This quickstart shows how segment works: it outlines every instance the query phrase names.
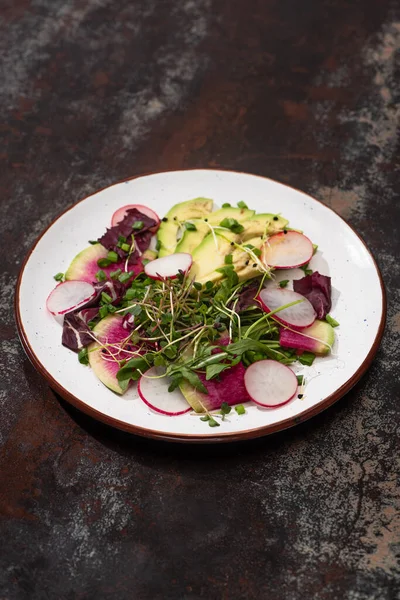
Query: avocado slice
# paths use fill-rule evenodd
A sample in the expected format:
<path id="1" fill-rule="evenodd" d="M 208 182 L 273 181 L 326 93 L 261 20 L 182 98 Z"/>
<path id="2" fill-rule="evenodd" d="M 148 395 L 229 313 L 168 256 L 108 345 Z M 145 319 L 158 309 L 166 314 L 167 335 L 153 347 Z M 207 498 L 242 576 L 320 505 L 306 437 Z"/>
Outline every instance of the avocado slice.
<path id="1" fill-rule="evenodd" d="M 190 272 L 190 276 L 195 276 L 197 282 L 202 283 L 209 281 L 216 281 L 222 278 L 222 274 L 217 272 L 216 269 L 225 266 L 225 255 L 232 253 L 233 247 L 230 242 L 238 241 L 239 236 L 229 231 L 224 230 L 223 234 L 215 230 L 215 239 L 211 232 L 206 236 L 197 248 L 192 251 L 193 263 Z M 218 249 L 216 245 L 217 240 Z"/>
<path id="2" fill-rule="evenodd" d="M 182 222 L 207 216 L 207 214 L 211 212 L 213 204 L 213 200 L 205 198 L 196 198 L 194 199 L 179 203 L 172 207 L 161 222 L 157 234 L 159 249 L 159 257 L 165 256 L 174 253 L 177 243 L 177 236 L 180 224 Z"/>
<path id="3" fill-rule="evenodd" d="M 255 214 L 254 210 L 243 208 L 230 207 L 226 207 L 213 212 L 207 216 L 207 220 L 209 224 L 215 226 L 220 225 L 221 221 L 226 218 L 233 218 L 242 223 L 251 218 Z"/>
<path id="4" fill-rule="evenodd" d="M 281 216 L 268 213 L 256 214 L 252 216 L 244 222 L 242 224 L 245 230 L 241 235 L 244 242 L 254 237 L 273 234 L 283 230 L 288 225 L 289 221 Z"/>
<path id="5" fill-rule="evenodd" d="M 196 230 L 185 230 L 181 238 L 176 247 L 175 252 L 186 252 L 192 254 L 193 250 L 201 243 L 206 235 L 210 233 L 210 228 L 207 223 L 202 220 L 198 219 L 192 221 L 196 228 Z"/>

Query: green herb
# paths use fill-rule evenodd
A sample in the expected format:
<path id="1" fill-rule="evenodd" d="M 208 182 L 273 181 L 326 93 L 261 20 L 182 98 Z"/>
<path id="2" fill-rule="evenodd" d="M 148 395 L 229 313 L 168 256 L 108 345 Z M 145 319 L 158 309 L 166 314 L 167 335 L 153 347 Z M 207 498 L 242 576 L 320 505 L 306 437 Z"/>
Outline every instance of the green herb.
<path id="1" fill-rule="evenodd" d="M 80 363 L 84 365 L 88 365 L 89 364 L 88 349 L 86 348 L 82 348 L 78 353 L 78 359 Z"/>
<path id="2" fill-rule="evenodd" d="M 222 420 L 224 420 L 226 415 L 230 413 L 231 411 L 231 406 L 230 406 L 225 402 L 221 403 L 220 412 L 222 416 Z"/>
<path id="3" fill-rule="evenodd" d="M 209 426 L 212 427 L 217 427 L 221 425 L 212 417 L 210 417 L 208 421 Z"/>
<path id="4" fill-rule="evenodd" d="M 202 284 L 198 282 L 195 282 L 194 281 L 193 286 L 197 291 L 201 291 L 202 289 Z"/>
<path id="5" fill-rule="evenodd" d="M 231 265 L 233 262 L 232 254 L 226 254 L 224 258 L 224 263 L 228 265 Z"/>
<path id="6" fill-rule="evenodd" d="M 298 385 L 301 386 L 304 384 L 304 376 L 302 375 L 298 375 L 297 377 Z"/>
<path id="7" fill-rule="evenodd" d="M 216 363 L 218 364 L 212 364 L 207 366 L 206 369 L 206 380 L 209 380 L 215 377 L 225 370 L 231 366 L 230 364 L 220 364 Z"/>
<path id="8" fill-rule="evenodd" d="M 206 422 L 210 420 L 210 415 L 207 414 L 201 417 L 200 416 L 200 420 Z"/>
<path id="9" fill-rule="evenodd" d="M 279 282 L 279 286 L 282 288 L 284 288 L 288 285 L 289 281 L 290 280 L 282 280 Z"/>
<path id="10" fill-rule="evenodd" d="M 225 218 L 220 222 L 220 226 L 228 229 L 237 234 L 244 232 L 244 228 L 236 219 L 232 218 Z"/>
<path id="11" fill-rule="evenodd" d="M 340 325 L 338 321 L 333 318 L 333 317 L 328 314 L 327 316 L 326 314 L 326 321 L 334 328 L 339 326 Z"/>
<path id="12" fill-rule="evenodd" d="M 318 245 L 317 244 L 313 244 L 313 255 L 315 255 L 318 249 Z"/>
<path id="13" fill-rule="evenodd" d="M 60 272 L 58 273 L 54 276 L 54 278 L 55 280 L 60 282 L 64 280 L 64 274 Z"/>
<path id="14" fill-rule="evenodd" d="M 107 259 L 110 263 L 114 263 L 118 262 L 119 258 L 118 254 L 114 251 L 109 251 L 107 255 Z"/>
<path id="15" fill-rule="evenodd" d="M 315 358 L 315 354 L 305 351 L 307 352 L 303 352 L 298 358 L 300 363 L 307 366 L 311 366 L 313 363 Z"/>
<path id="16" fill-rule="evenodd" d="M 195 224 L 190 222 L 186 222 L 185 225 L 185 229 L 189 231 L 197 231 L 196 225 Z"/>
<path id="17" fill-rule="evenodd" d="M 107 277 L 106 273 L 102 270 L 100 270 L 96 273 L 95 277 L 97 280 L 97 281 L 101 282 L 106 281 Z M 111 274 L 110 274 L 111 276 L 113 275 Z"/>
<path id="18" fill-rule="evenodd" d="M 156 247 L 156 251 L 159 251 L 161 249 L 162 245 L 160 240 L 158 239 L 157 238 Z"/>
<path id="19" fill-rule="evenodd" d="M 312 275 L 313 271 L 312 269 L 308 268 L 309 264 L 300 267 L 300 268 L 305 274 L 306 275 Z"/>
<path id="20" fill-rule="evenodd" d="M 92 245 L 94 245 L 100 242 L 97 241 L 99 240 L 89 240 L 88 243 Z"/>
<path id="21" fill-rule="evenodd" d="M 139 220 L 135 222 L 134 222 L 132 226 L 132 229 L 135 230 L 141 230 L 143 228 L 144 224 L 144 222 Z"/>
<path id="22" fill-rule="evenodd" d="M 246 413 L 244 406 L 241 404 L 237 405 L 234 408 L 238 415 L 242 415 Z"/>
<path id="23" fill-rule="evenodd" d="M 231 204 L 229 203 L 223 203 L 222 206 L 222 208 L 227 208 L 231 207 Z"/>
<path id="24" fill-rule="evenodd" d="M 246 209 L 248 208 L 247 204 L 243 201 L 239 201 L 237 204 L 238 207 L 241 208 Z"/>

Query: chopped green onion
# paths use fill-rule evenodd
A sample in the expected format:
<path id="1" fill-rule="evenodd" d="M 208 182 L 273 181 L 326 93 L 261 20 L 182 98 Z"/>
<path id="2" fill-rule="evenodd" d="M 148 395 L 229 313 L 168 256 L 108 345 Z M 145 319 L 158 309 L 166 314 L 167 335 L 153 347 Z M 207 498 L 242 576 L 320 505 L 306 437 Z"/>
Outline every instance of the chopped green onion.
<path id="1" fill-rule="evenodd" d="M 107 316 L 109 312 L 108 307 L 108 305 L 104 305 L 100 307 L 99 311 L 99 315 L 102 319 L 103 318 Z"/>
<path id="2" fill-rule="evenodd" d="M 97 265 L 102 268 L 107 267 L 111 264 L 111 261 L 107 258 L 102 258 L 97 261 Z"/>
<path id="3" fill-rule="evenodd" d="M 119 277 L 121 273 L 121 269 L 118 269 L 115 271 L 110 272 L 110 277 L 113 279 L 118 279 L 118 277 Z"/>
<path id="4" fill-rule="evenodd" d="M 248 208 L 247 204 L 243 201 L 239 201 L 237 204 L 238 207 L 241 208 L 246 209 Z"/>
<path id="5" fill-rule="evenodd" d="M 119 259 L 118 254 L 114 251 L 109 251 L 107 255 L 107 260 L 111 263 L 117 263 Z M 129 248 L 128 249 L 129 251 Z"/>
<path id="6" fill-rule="evenodd" d="M 132 226 L 132 229 L 135 230 L 141 230 L 143 228 L 144 224 L 144 222 L 139 220 L 135 222 L 134 222 Z"/>
<path id="7" fill-rule="evenodd" d="M 288 285 L 289 281 L 290 280 L 282 280 L 279 282 L 279 286 L 282 288 L 284 288 Z"/>
<path id="8" fill-rule="evenodd" d="M 243 405 L 241 404 L 234 406 L 234 408 L 238 415 L 242 415 L 245 414 L 245 409 Z"/>
<path id="9" fill-rule="evenodd" d="M 326 314 L 326 321 L 334 328 L 339 326 L 340 325 L 338 321 L 333 318 L 333 317 L 328 314 L 327 316 Z"/>
<path id="10" fill-rule="evenodd" d="M 307 264 L 305 265 L 300 267 L 300 268 L 305 274 L 306 275 L 312 275 L 313 271 L 314 270 L 307 268 L 310 266 Z"/>
<path id="11" fill-rule="evenodd" d="M 102 292 L 101 295 L 101 299 L 104 303 L 108 303 L 107 304 L 112 302 L 112 297 L 108 294 L 106 292 Z"/>
<path id="12" fill-rule="evenodd" d="M 130 245 L 126 243 L 122 243 L 120 247 L 121 247 L 121 249 L 125 252 L 129 252 L 130 250 Z"/>
<path id="13" fill-rule="evenodd" d="M 307 366 L 311 366 L 313 363 L 315 358 L 315 354 L 306 351 L 304 352 L 299 357 L 299 362 L 304 365 Z"/>
<path id="14" fill-rule="evenodd" d="M 60 273 L 57 273 L 54 277 L 55 280 L 60 282 L 63 281 L 64 277 L 64 273 L 58 272 Z"/>
<path id="15" fill-rule="evenodd" d="M 133 289 L 128 289 L 125 294 L 124 298 L 127 300 L 131 300 L 135 299 L 135 298 L 137 294 L 135 290 Z"/>
<path id="16" fill-rule="evenodd" d="M 103 270 L 99 270 L 96 274 L 95 276 L 97 280 L 97 281 L 101 282 L 106 280 L 107 279 L 107 275 L 106 274 Z M 111 275 L 112 277 L 112 274 Z"/>
<path id="17" fill-rule="evenodd" d="M 118 278 L 121 283 L 125 283 L 133 276 L 133 272 L 123 272 L 125 273 L 121 273 Z"/>
<path id="18" fill-rule="evenodd" d="M 162 245 L 160 240 L 158 239 L 157 238 L 156 246 L 156 250 L 159 251 L 161 249 Z"/>

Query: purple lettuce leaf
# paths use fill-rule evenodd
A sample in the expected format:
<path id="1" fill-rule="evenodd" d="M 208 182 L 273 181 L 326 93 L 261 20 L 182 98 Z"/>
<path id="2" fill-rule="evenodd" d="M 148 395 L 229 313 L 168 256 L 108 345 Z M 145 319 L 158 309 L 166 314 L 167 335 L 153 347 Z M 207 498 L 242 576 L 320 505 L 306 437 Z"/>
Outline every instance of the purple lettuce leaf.
<path id="1" fill-rule="evenodd" d="M 140 251 L 135 250 L 130 256 L 129 263 L 133 264 L 139 261 L 140 257 L 140 253 L 148 248 L 152 234 L 149 229 L 157 225 L 155 221 L 135 208 L 128 210 L 123 220 L 113 227 L 107 229 L 105 233 L 98 240 L 104 247 L 117 253 L 120 259 L 125 259 L 129 253 L 118 246 L 118 242 L 121 236 L 127 240 L 127 244 L 132 245 L 132 234 Z M 139 230 L 133 230 L 132 226 L 139 221 L 143 222 L 143 227 Z"/>
<path id="2" fill-rule="evenodd" d="M 310 275 L 305 276 L 301 279 L 293 281 L 293 287 L 294 291 L 306 297 L 312 304 L 317 314 L 317 319 L 324 319 L 330 311 L 332 303 L 331 298 L 331 279 L 329 276 L 321 275 L 317 270 Z"/>
<path id="3" fill-rule="evenodd" d="M 256 306 L 258 305 L 255 299 L 258 291 L 259 285 L 259 280 L 252 280 L 242 288 L 239 295 L 239 299 L 236 305 L 236 311 L 240 312 L 252 306 Z"/>
<path id="4" fill-rule="evenodd" d="M 89 328 L 83 319 L 76 313 L 72 312 L 65 315 L 63 324 L 62 343 L 65 347 L 77 352 L 94 341 Z"/>

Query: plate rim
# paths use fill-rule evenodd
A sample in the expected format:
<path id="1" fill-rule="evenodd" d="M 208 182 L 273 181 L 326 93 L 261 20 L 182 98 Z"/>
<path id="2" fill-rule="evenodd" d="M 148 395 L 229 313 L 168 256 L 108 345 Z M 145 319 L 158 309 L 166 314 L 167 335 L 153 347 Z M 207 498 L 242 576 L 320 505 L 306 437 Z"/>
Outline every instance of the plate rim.
<path id="1" fill-rule="evenodd" d="M 261 437 L 287 429 L 305 421 L 322 412 L 331 406 L 348 393 L 351 389 L 363 376 L 369 368 L 379 348 L 384 332 L 387 315 L 387 296 L 382 274 L 374 255 L 358 232 L 340 215 L 333 209 L 311 195 L 285 183 L 257 174 L 227 169 L 205 168 L 190 168 L 186 169 L 170 169 L 159 171 L 149 171 L 125 178 L 103 187 L 80 199 L 55 217 L 36 239 L 27 253 L 21 265 L 17 279 L 14 300 L 14 313 L 18 336 L 22 346 L 28 358 L 34 367 L 49 384 L 51 388 L 70 404 L 90 417 L 107 425 L 132 434 L 147 438 L 171 442 L 190 443 L 222 443 L 242 441 Z M 20 308 L 20 287 L 27 263 L 39 242 L 51 227 L 65 214 L 92 196 L 113 186 L 146 176 L 167 173 L 178 173 L 188 171 L 206 171 L 239 174 L 268 180 L 306 195 L 332 212 L 351 229 L 365 248 L 371 258 L 377 273 L 380 285 L 382 302 L 380 323 L 375 338 L 367 355 L 361 365 L 348 380 L 331 394 L 299 415 L 285 419 L 276 423 L 238 432 L 231 432 L 208 435 L 196 434 L 168 433 L 143 427 L 125 422 L 107 415 L 88 405 L 65 388 L 50 374 L 39 360 L 31 346 L 24 328 Z"/>

